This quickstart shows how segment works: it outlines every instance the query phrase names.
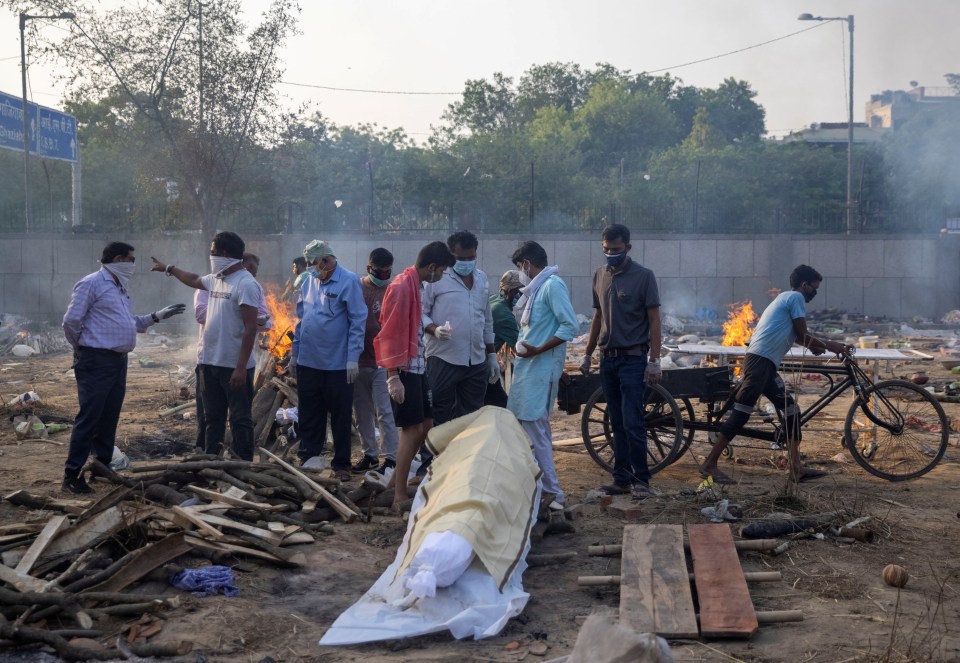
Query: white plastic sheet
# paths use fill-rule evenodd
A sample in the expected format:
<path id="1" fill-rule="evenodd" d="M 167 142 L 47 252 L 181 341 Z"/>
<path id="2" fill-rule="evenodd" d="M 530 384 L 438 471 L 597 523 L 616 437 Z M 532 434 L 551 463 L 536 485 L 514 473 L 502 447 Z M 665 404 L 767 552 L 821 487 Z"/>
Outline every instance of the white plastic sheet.
<path id="1" fill-rule="evenodd" d="M 522 585 L 522 574 L 527 567 L 525 560 L 530 548 L 528 540 L 520 561 L 501 593 L 493 579 L 476 558 L 452 586 L 437 589 L 435 597 L 418 598 L 404 586 L 411 574 L 412 568 L 394 581 L 394 576 L 407 551 L 411 530 L 409 526 L 394 560 L 368 591 L 353 605 L 341 614 L 320 640 L 319 645 L 345 645 L 416 636 L 448 630 L 457 639 L 472 637 L 479 639 L 497 635 L 511 618 L 521 613 L 529 598 Z M 413 524 L 415 514 L 424 504 L 422 486 L 414 501 L 409 522 Z M 536 499 L 539 504 L 539 483 Z"/>

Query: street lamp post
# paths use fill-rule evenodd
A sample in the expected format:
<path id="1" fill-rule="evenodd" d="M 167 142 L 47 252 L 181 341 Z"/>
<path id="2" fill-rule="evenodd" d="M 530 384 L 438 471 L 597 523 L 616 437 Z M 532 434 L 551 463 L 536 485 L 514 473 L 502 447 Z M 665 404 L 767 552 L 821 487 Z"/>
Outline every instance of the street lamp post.
<path id="1" fill-rule="evenodd" d="M 848 27 L 850 44 L 849 51 L 849 92 L 847 156 L 846 226 L 847 234 L 852 234 L 857 231 L 854 216 L 853 191 L 853 156 L 854 132 L 854 18 L 852 14 L 845 17 L 826 17 L 814 16 L 808 13 L 803 13 L 797 19 L 804 21 L 845 21 Z"/>
<path id="2" fill-rule="evenodd" d="M 22 96 L 23 131 L 24 171 L 25 219 L 25 231 L 30 233 L 32 212 L 31 197 L 31 176 L 29 156 L 30 148 L 26 66 L 25 27 L 28 20 L 37 19 L 65 19 L 70 20 L 75 18 L 75 14 L 68 12 L 63 12 L 57 15 L 31 15 L 24 13 L 19 13 L 19 26 L 21 50 Z"/>

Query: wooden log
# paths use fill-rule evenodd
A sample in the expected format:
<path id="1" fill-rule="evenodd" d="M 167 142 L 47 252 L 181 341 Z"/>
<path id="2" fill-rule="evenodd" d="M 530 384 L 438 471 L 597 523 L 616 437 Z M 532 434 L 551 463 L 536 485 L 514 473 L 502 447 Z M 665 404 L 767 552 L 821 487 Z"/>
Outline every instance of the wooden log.
<path id="1" fill-rule="evenodd" d="M 231 519 L 207 513 L 195 513 L 196 519 L 208 524 L 238 531 L 260 538 L 267 542 L 278 546 L 283 539 L 282 535 L 271 531 L 231 520 Z M 310 537 L 311 543 L 314 537 Z M 188 513 L 190 509 L 185 509 Z"/>
<path id="2" fill-rule="evenodd" d="M 352 510 L 328 491 L 317 483 L 276 455 L 260 446 L 260 451 L 277 462 L 277 463 L 291 474 L 307 482 L 308 486 L 320 494 L 325 501 L 341 516 L 345 522 L 352 523 L 358 516 L 363 515 L 356 511 Z"/>
<path id="3" fill-rule="evenodd" d="M 42 591 L 45 584 L 43 581 L 28 575 L 19 572 L 0 563 L 0 580 L 12 586 L 20 592 L 33 591 L 38 592 Z"/>
<path id="4" fill-rule="evenodd" d="M 264 552 L 299 566 L 306 563 L 306 558 L 303 552 L 296 550 L 287 550 L 251 535 L 240 532 L 238 532 L 226 537 L 223 542 L 241 546 L 247 546 Z"/>
<path id="5" fill-rule="evenodd" d="M 181 504 L 188 499 L 187 495 L 162 484 L 152 484 L 145 489 L 144 493 L 144 497 L 152 501 L 168 506 L 173 506 Z"/>
<path id="6" fill-rule="evenodd" d="M 214 540 L 218 540 L 224 538 L 224 533 L 216 529 L 200 518 L 200 514 L 196 514 L 188 511 L 178 506 L 173 506 L 170 511 L 173 521 L 182 527 L 186 530 L 192 529 L 192 526 L 198 528 L 198 533 Z"/>
<path id="7" fill-rule="evenodd" d="M 282 380 L 276 377 L 272 377 L 269 383 L 282 392 L 285 397 L 297 408 L 299 405 L 298 394 L 296 389 Z"/>
<path id="8" fill-rule="evenodd" d="M 19 562 L 16 567 L 16 572 L 24 574 L 28 574 L 39 558 L 57 534 L 68 525 L 68 516 L 64 515 L 57 515 L 50 519 L 47 524 L 31 545 Z"/>
<path id="9" fill-rule="evenodd" d="M 210 541 L 188 534 L 186 541 L 192 547 L 217 552 L 227 553 L 254 558 L 270 562 L 277 565 L 290 568 L 294 568 L 300 564 L 276 556 L 255 548 L 236 545 L 228 543 Z M 305 555 L 303 559 L 305 562 Z"/>
<path id="10" fill-rule="evenodd" d="M 110 649 L 96 650 L 72 645 L 63 637 L 45 629 L 34 628 L 23 626 L 15 627 L 0 615 L 0 637 L 14 641 L 20 644 L 37 643 L 52 647 L 61 658 L 68 660 L 101 660 L 105 661 L 122 658 L 122 654 L 116 649 Z M 164 645 L 158 644 L 151 655 L 175 656 L 180 655 L 178 645 Z M 166 653 L 159 653 L 162 648 Z"/>
<path id="11" fill-rule="evenodd" d="M 204 469 L 246 469 L 251 467 L 251 462 L 243 460 L 197 460 L 177 463 L 171 463 L 156 465 L 139 466 L 130 468 L 131 473 L 158 472 L 197 472 Z"/>
<path id="12" fill-rule="evenodd" d="M 737 550 L 741 552 L 748 551 L 759 551 L 764 552 L 772 550 L 781 543 L 775 539 L 755 539 L 753 540 L 738 540 L 734 542 Z M 606 545 L 596 545 L 588 546 L 588 556 L 620 556 L 622 551 L 622 545 L 608 544 Z M 685 543 L 685 547 L 690 547 Z"/>
<path id="13" fill-rule="evenodd" d="M 119 485 L 99 499 L 77 517 L 75 523 L 81 523 L 106 510 L 130 498 L 133 494 L 134 488 L 126 485 Z"/>
<path id="14" fill-rule="evenodd" d="M 24 490 L 19 490 L 7 495 L 3 498 L 10 503 L 32 509 L 45 510 L 53 510 L 67 513 L 77 515 L 90 506 L 91 501 L 87 500 L 58 499 L 54 498 L 36 496 Z"/>
<path id="15" fill-rule="evenodd" d="M 528 567 L 535 567 L 544 566 L 566 562 L 576 558 L 578 553 L 571 551 L 564 551 L 566 552 L 552 553 L 528 554 L 526 560 Z"/>
<path id="16" fill-rule="evenodd" d="M 230 484 L 232 486 L 240 489 L 247 498 L 254 502 L 262 502 L 253 492 L 253 487 L 227 472 L 223 470 L 208 468 L 209 469 L 200 470 L 198 474 L 205 478 Z"/>
<path id="17" fill-rule="evenodd" d="M 163 410 L 159 413 L 159 417 L 164 418 L 171 416 L 175 414 L 191 408 L 196 406 L 195 402 L 188 402 Z"/>
<path id="18" fill-rule="evenodd" d="M 282 511 L 287 510 L 287 507 L 280 505 L 275 505 L 252 502 L 195 486 L 187 486 L 186 490 L 204 498 L 226 505 L 230 505 L 260 511 Z"/>
<path id="19" fill-rule="evenodd" d="M 767 624 L 793 622 L 803 621 L 803 614 L 801 610 L 784 610 L 780 611 L 760 611 L 756 612 L 757 619 L 760 624 Z"/>

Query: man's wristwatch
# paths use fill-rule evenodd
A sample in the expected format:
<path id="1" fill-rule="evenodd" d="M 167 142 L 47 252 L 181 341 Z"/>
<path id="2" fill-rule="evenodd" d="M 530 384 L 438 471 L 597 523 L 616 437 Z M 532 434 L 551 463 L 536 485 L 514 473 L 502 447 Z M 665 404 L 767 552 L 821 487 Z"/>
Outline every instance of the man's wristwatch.
<path id="1" fill-rule="evenodd" d="M 158 323 L 161 321 L 160 320 L 154 311 L 151 313 L 151 317 L 154 323 Z"/>
<path id="2" fill-rule="evenodd" d="M 172 275 L 172 271 L 175 267 L 175 265 L 174 264 L 170 264 L 168 265 L 167 265 L 164 271 L 164 272 L 167 276 L 171 276 Z"/>

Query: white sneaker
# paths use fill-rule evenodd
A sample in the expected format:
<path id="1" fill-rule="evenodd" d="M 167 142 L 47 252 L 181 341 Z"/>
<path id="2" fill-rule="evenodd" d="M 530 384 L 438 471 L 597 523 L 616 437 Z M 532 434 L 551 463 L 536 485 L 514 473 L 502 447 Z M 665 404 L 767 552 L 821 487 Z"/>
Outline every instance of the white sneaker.
<path id="1" fill-rule="evenodd" d="M 548 506 L 548 509 L 555 511 L 564 511 L 564 506 L 554 499 Z"/>

